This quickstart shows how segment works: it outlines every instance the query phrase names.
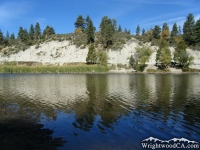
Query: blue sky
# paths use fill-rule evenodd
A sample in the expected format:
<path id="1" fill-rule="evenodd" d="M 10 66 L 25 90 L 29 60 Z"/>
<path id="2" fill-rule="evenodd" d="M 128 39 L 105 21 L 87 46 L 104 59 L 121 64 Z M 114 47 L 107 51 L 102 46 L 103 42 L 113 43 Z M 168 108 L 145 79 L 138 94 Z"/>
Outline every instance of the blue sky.
<path id="1" fill-rule="evenodd" d="M 107 16 L 111 18 L 115 18 L 117 20 L 117 24 L 122 26 L 123 30 L 125 28 L 130 29 L 134 35 L 136 27 L 139 23 L 141 29 L 143 28 L 147 30 L 156 25 L 162 26 L 163 22 L 167 22 L 171 29 L 172 25 L 176 22 L 177 24 L 182 26 L 188 14 L 191 13 L 194 15 L 196 20 L 200 18 L 200 0 L 86 0 L 82 1 L 78 0 L 0 0 L 0 28 L 5 35 L 8 30 L 10 34 L 14 32 L 16 37 L 20 26 L 29 30 L 31 24 L 35 25 L 39 21 L 42 30 L 48 25 L 52 26 L 58 34 L 74 32 L 74 23 L 78 15 L 85 17 L 89 15 L 98 31 L 102 16 Z"/>

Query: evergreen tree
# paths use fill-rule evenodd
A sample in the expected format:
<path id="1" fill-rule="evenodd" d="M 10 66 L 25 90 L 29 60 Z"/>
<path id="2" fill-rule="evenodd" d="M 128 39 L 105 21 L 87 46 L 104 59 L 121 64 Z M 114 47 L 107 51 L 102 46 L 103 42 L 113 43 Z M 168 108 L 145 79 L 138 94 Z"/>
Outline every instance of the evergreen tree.
<path id="1" fill-rule="evenodd" d="M 8 30 L 6 34 L 6 39 L 9 40 L 10 38 Z"/>
<path id="2" fill-rule="evenodd" d="M 140 28 L 138 24 L 136 30 L 136 35 L 140 35 Z"/>
<path id="3" fill-rule="evenodd" d="M 30 40 L 34 40 L 34 35 L 35 33 L 34 26 L 31 24 L 29 31 L 29 36 Z"/>
<path id="4" fill-rule="evenodd" d="M 8 40 L 5 38 L 4 37 L 3 33 L 0 29 L 0 47 L 1 45 L 0 50 L 2 47 L 3 45 L 3 47 L 8 45 Z"/>
<path id="5" fill-rule="evenodd" d="M 153 37 L 159 39 L 160 38 L 161 28 L 157 25 L 156 24 L 153 30 L 153 34 L 152 32 Z"/>
<path id="6" fill-rule="evenodd" d="M 21 27 L 19 28 L 18 37 L 16 38 L 21 39 L 22 39 L 23 35 L 23 28 Z"/>
<path id="7" fill-rule="evenodd" d="M 100 26 L 101 30 L 100 29 L 101 36 L 101 40 L 105 47 L 109 47 L 107 46 L 112 45 L 113 39 L 113 33 L 114 35 L 112 23 L 111 19 L 106 16 L 105 15 L 102 19 Z"/>
<path id="8" fill-rule="evenodd" d="M 88 27 L 89 23 L 90 19 L 91 20 L 89 16 L 90 15 L 87 15 L 86 20 L 86 29 Z"/>
<path id="9" fill-rule="evenodd" d="M 124 32 L 124 33 L 128 33 L 127 29 L 125 27 Z"/>
<path id="10" fill-rule="evenodd" d="M 23 29 L 19 32 L 21 32 L 19 37 L 22 43 L 27 44 L 28 44 L 29 39 L 29 35 L 26 29 Z"/>
<path id="11" fill-rule="evenodd" d="M 118 32 L 122 32 L 121 24 L 120 26 L 119 24 L 118 31 Z"/>
<path id="12" fill-rule="evenodd" d="M 107 67 L 108 60 L 108 56 L 106 52 L 102 51 L 99 51 L 97 55 L 97 60 L 98 64 L 103 66 Z"/>
<path id="13" fill-rule="evenodd" d="M 189 45 L 194 45 L 195 43 L 195 37 L 196 39 L 195 34 L 195 22 L 193 14 L 190 13 L 187 17 L 187 19 L 184 24 L 183 27 L 183 38 L 186 44 Z"/>
<path id="14" fill-rule="evenodd" d="M 15 36 L 13 32 L 10 36 L 10 40 L 14 40 L 15 38 Z"/>
<path id="15" fill-rule="evenodd" d="M 184 42 L 185 41 L 180 41 L 177 45 L 177 47 L 175 49 L 174 56 L 174 60 L 178 62 L 179 64 L 180 62 L 181 67 L 186 68 L 192 63 L 193 57 L 189 56 L 189 54 L 186 50 L 187 46 Z"/>
<path id="16" fill-rule="evenodd" d="M 176 23 L 175 22 L 172 28 L 171 34 L 171 38 L 173 38 L 177 36 L 178 34 L 178 27 Z"/>
<path id="17" fill-rule="evenodd" d="M 4 43 L 4 38 L 3 33 L 0 29 L 0 45 L 3 45 Z"/>
<path id="18" fill-rule="evenodd" d="M 53 28 L 54 27 L 51 27 L 47 25 L 43 32 L 43 35 L 46 36 L 55 34 L 55 32 Z"/>
<path id="19" fill-rule="evenodd" d="M 131 33 L 130 28 L 128 31 L 129 36 Z"/>
<path id="20" fill-rule="evenodd" d="M 88 21 L 88 25 L 85 31 L 87 35 L 87 42 L 89 43 L 93 43 L 94 42 L 95 32 L 96 29 L 93 25 L 93 23 L 91 19 L 89 20 Z"/>
<path id="21" fill-rule="evenodd" d="M 85 30 L 86 26 L 86 24 L 83 17 L 81 16 L 83 15 L 79 15 L 77 18 L 76 22 L 74 24 L 76 29 L 81 28 L 83 32 Z"/>
<path id="22" fill-rule="evenodd" d="M 195 32 L 196 36 L 195 43 L 198 44 L 196 43 L 200 44 L 200 19 L 198 20 L 197 21 L 195 27 Z"/>
<path id="23" fill-rule="evenodd" d="M 162 28 L 162 32 L 165 30 L 169 30 L 169 28 L 167 24 L 168 23 L 164 23 Z"/>
<path id="24" fill-rule="evenodd" d="M 89 48 L 88 53 L 86 58 L 86 62 L 89 64 L 95 64 L 97 60 L 97 56 L 94 45 L 90 45 Z"/>
<path id="25" fill-rule="evenodd" d="M 145 29 L 143 27 L 142 31 L 142 35 L 145 36 Z"/>
<path id="26" fill-rule="evenodd" d="M 116 19 L 112 19 L 113 32 L 115 32 L 117 29 L 117 23 Z"/>
<path id="27" fill-rule="evenodd" d="M 135 63 L 135 58 L 134 60 L 133 56 L 132 54 L 129 60 L 129 66 L 134 67 Z"/>
<path id="28" fill-rule="evenodd" d="M 41 31 L 39 23 L 37 22 L 35 26 L 35 32 L 34 36 L 35 40 L 39 40 L 41 36 Z"/>

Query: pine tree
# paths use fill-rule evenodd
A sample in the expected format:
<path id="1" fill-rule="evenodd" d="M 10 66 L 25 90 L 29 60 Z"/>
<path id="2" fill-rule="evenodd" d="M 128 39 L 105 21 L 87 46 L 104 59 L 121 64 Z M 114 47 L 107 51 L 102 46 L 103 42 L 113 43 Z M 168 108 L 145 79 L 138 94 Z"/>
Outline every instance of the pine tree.
<path id="1" fill-rule="evenodd" d="M 10 36 L 10 40 L 14 40 L 15 38 L 15 36 L 13 32 Z"/>
<path id="2" fill-rule="evenodd" d="M 31 24 L 29 31 L 29 36 L 30 40 L 34 40 L 34 36 L 35 32 L 34 30 L 34 26 Z"/>
<path id="3" fill-rule="evenodd" d="M 101 30 L 100 29 L 101 36 L 101 40 L 105 47 L 109 47 L 107 46 L 112 45 L 113 41 L 113 33 L 114 35 L 112 23 L 111 19 L 106 16 L 105 15 L 102 19 L 100 26 Z"/>
<path id="4" fill-rule="evenodd" d="M 127 33 L 128 32 L 126 28 L 124 29 L 124 33 Z"/>
<path id="5" fill-rule="evenodd" d="M 89 23 L 90 19 L 91 20 L 89 16 L 88 14 L 85 21 L 86 21 L 86 29 L 88 27 Z"/>
<path id="6" fill-rule="evenodd" d="M 153 37 L 159 39 L 160 38 L 161 28 L 157 25 L 156 24 L 153 30 L 153 34 L 152 32 Z"/>
<path id="7" fill-rule="evenodd" d="M 177 36 L 178 34 L 178 27 L 176 23 L 175 22 L 172 28 L 171 35 L 172 39 L 173 38 Z"/>
<path id="8" fill-rule="evenodd" d="M 131 57 L 129 59 L 129 66 L 134 67 L 135 63 L 135 58 L 134 60 L 133 55 L 131 55 Z"/>
<path id="9" fill-rule="evenodd" d="M 136 30 L 136 35 L 140 35 L 140 28 L 138 24 Z"/>
<path id="10" fill-rule="evenodd" d="M 200 44 L 200 19 L 198 20 L 197 21 L 195 27 L 195 31 L 196 37 L 195 42 L 196 44 Z"/>
<path id="11" fill-rule="evenodd" d="M 118 31 L 118 32 L 122 32 L 121 24 L 120 26 L 119 24 Z"/>
<path id="12" fill-rule="evenodd" d="M 89 64 L 95 64 L 97 60 L 97 56 L 94 45 L 90 45 L 86 59 L 86 62 Z"/>
<path id="13" fill-rule="evenodd" d="M 113 32 L 115 32 L 117 29 L 117 23 L 116 19 L 112 19 Z"/>
<path id="14" fill-rule="evenodd" d="M 18 37 L 16 38 L 21 39 L 22 39 L 23 35 L 23 28 L 21 27 L 19 28 Z"/>
<path id="15" fill-rule="evenodd" d="M 142 31 L 142 35 L 145 36 L 145 29 L 143 27 Z"/>
<path id="16" fill-rule="evenodd" d="M 4 36 L 2 31 L 0 29 L 0 47 L 1 45 L 0 50 L 2 47 L 3 46 L 4 47 L 8 45 L 9 44 L 8 41 Z"/>
<path id="17" fill-rule="evenodd" d="M 83 19 L 82 15 L 79 15 L 77 18 L 76 22 L 74 24 L 76 29 L 81 28 L 83 32 L 85 30 L 86 26 L 86 24 L 84 18 Z"/>
<path id="18" fill-rule="evenodd" d="M 4 38 L 3 33 L 0 29 L 0 45 L 3 45 L 4 43 Z"/>
<path id="19" fill-rule="evenodd" d="M 34 36 L 35 40 L 39 40 L 41 36 L 41 31 L 39 23 L 37 22 L 35 26 L 35 32 Z"/>
<path id="20" fill-rule="evenodd" d="M 28 44 L 29 39 L 29 35 L 27 29 L 24 29 L 23 31 L 23 35 L 22 39 L 21 39 L 23 43 Z"/>
<path id="21" fill-rule="evenodd" d="M 187 19 L 184 24 L 183 27 L 183 38 L 186 44 L 189 45 L 194 45 L 195 43 L 195 37 L 196 39 L 195 34 L 195 22 L 193 14 L 190 13 L 187 17 Z"/>
<path id="22" fill-rule="evenodd" d="M 8 30 L 6 34 L 6 39 L 9 40 L 10 38 Z"/>
<path id="23" fill-rule="evenodd" d="M 130 36 L 131 34 L 131 32 L 129 28 L 128 33 Z"/>
<path id="24" fill-rule="evenodd" d="M 93 23 L 91 19 L 89 20 L 88 21 L 88 25 L 85 31 L 85 32 L 87 35 L 87 42 L 89 43 L 93 43 L 94 41 L 95 34 L 94 36 L 96 28 L 93 26 Z"/>
<path id="25" fill-rule="evenodd" d="M 54 27 L 51 27 L 47 25 L 43 32 L 43 35 L 46 36 L 55 34 L 55 32 L 53 28 Z"/>
<path id="26" fill-rule="evenodd" d="M 162 32 L 165 30 L 169 30 L 169 28 L 167 24 L 168 23 L 164 23 L 162 28 Z"/>

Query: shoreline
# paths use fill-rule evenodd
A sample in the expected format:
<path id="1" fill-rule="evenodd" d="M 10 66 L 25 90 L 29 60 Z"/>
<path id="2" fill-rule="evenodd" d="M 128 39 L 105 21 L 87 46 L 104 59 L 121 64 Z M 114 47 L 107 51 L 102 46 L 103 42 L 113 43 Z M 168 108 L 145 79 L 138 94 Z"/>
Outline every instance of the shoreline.
<path id="1" fill-rule="evenodd" d="M 57 72 L 34 72 L 30 73 L 32 72 L 18 73 L 20 72 L 14 73 L 2 73 L 1 71 L 0 75 L 9 74 L 95 74 L 93 75 L 98 74 L 200 74 L 200 72 L 183 72 L 179 73 L 175 72 L 177 73 L 173 72 L 152 72 L 154 73 L 150 72 L 111 72 L 107 71 L 109 72 L 65 72 L 67 73 L 59 72 L 61 73 Z"/>

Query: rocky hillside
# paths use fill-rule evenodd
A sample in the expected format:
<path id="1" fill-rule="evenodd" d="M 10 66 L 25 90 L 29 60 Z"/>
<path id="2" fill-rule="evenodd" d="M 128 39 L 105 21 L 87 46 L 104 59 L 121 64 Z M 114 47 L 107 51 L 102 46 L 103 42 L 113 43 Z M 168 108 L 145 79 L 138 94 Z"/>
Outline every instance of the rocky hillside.
<path id="1" fill-rule="evenodd" d="M 71 63 L 85 63 L 88 51 L 88 48 L 78 48 L 74 45 L 71 44 L 69 40 L 65 40 L 63 41 L 53 41 L 45 42 L 39 45 L 40 46 L 36 45 L 30 47 L 24 51 L 22 50 L 15 54 L 13 54 L 9 56 L 5 56 L 2 51 L 0 54 L 0 62 L 4 62 L 5 61 L 10 62 L 14 61 L 19 62 L 31 62 L 40 63 L 44 65 L 48 65 L 50 64 L 57 65 L 61 65 Z M 129 57 L 134 54 L 136 50 L 135 48 L 139 45 L 137 40 L 133 38 L 125 43 L 122 48 L 118 50 L 107 50 L 107 53 L 109 57 L 109 64 L 116 64 L 114 65 L 121 64 L 125 65 L 124 64 L 128 65 L 129 63 Z M 200 69 L 200 51 L 194 51 L 190 49 L 186 49 L 194 58 L 194 65 L 190 66 L 193 68 Z M 153 46 L 151 47 L 153 52 L 147 64 L 151 65 L 155 65 L 156 52 L 158 48 L 159 47 Z M 171 53 L 173 57 L 174 48 L 170 47 Z"/>

